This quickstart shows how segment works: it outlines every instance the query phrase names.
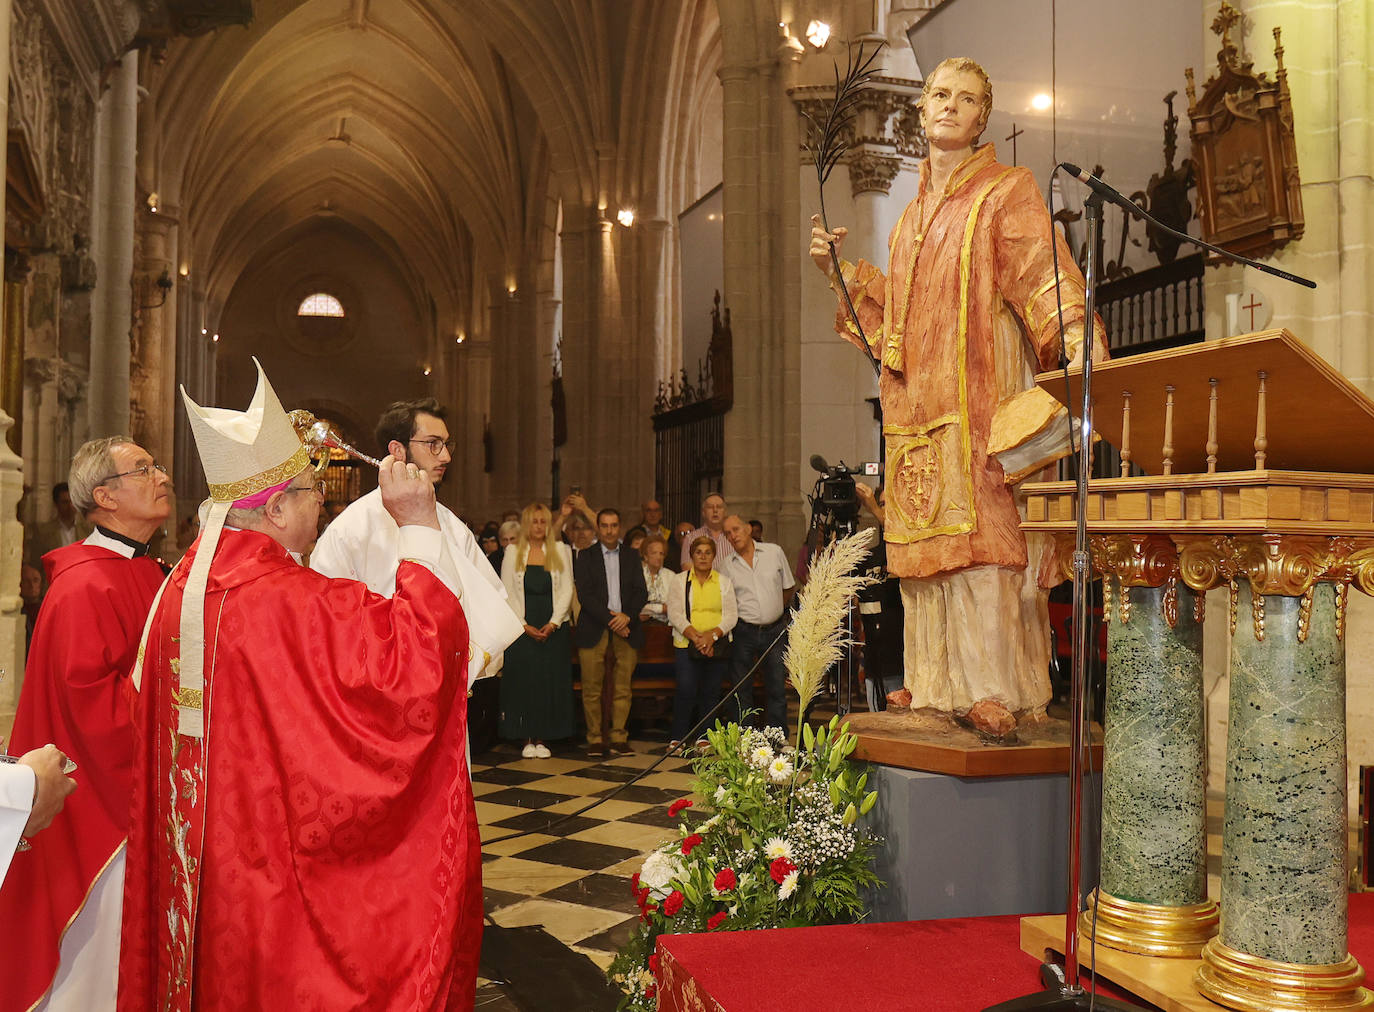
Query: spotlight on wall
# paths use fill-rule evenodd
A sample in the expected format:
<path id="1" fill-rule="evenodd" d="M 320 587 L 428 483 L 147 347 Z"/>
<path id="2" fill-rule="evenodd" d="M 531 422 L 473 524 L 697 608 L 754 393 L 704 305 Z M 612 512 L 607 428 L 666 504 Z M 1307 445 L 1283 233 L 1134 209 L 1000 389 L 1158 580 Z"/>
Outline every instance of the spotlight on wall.
<path id="1" fill-rule="evenodd" d="M 1050 94 L 1042 92 L 1034 95 L 1031 100 L 1031 106 L 1034 110 L 1041 111 L 1048 110 L 1052 104 L 1052 98 Z"/>
<path id="2" fill-rule="evenodd" d="M 455 338 L 455 343 L 460 345 L 464 343 L 466 339 L 466 333 L 459 331 Z"/>
<path id="3" fill-rule="evenodd" d="M 159 196 L 156 192 L 149 192 L 147 199 L 147 205 L 151 213 L 158 214 Z"/>
<path id="4" fill-rule="evenodd" d="M 617 214 L 617 221 L 623 226 L 628 228 L 634 224 L 635 216 L 633 210 L 629 208 L 621 208 Z"/>
<path id="5" fill-rule="evenodd" d="M 807 27 L 805 35 L 808 42 L 816 49 L 824 49 L 831 35 L 831 28 L 829 24 L 818 20 L 812 20 Z"/>
<path id="6" fill-rule="evenodd" d="M 431 367 L 427 364 L 423 369 L 423 375 L 427 376 L 431 375 Z"/>
<path id="7" fill-rule="evenodd" d="M 179 269 L 179 275 L 183 278 L 189 278 L 190 272 L 189 264 L 182 264 Z"/>
<path id="8" fill-rule="evenodd" d="M 212 342 L 218 343 L 220 339 L 220 335 L 216 332 L 212 337 Z"/>
<path id="9" fill-rule="evenodd" d="M 515 298 L 518 292 L 518 288 L 517 283 L 513 280 L 508 282 L 507 287 L 508 297 Z"/>
<path id="10" fill-rule="evenodd" d="M 209 332 L 208 333 L 208 329 L 203 327 L 200 331 L 202 336 L 207 336 Z"/>

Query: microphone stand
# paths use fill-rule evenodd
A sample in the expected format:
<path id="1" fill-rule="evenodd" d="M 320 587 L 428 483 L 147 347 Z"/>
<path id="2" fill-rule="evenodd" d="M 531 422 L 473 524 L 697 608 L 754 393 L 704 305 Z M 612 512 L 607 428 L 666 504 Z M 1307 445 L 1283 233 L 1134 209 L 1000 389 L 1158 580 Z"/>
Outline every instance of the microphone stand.
<path id="1" fill-rule="evenodd" d="M 1083 786 L 1085 747 L 1087 661 L 1094 637 L 1090 596 L 1091 559 L 1086 525 L 1086 507 L 1092 459 L 1092 393 L 1095 293 L 1104 196 L 1095 190 L 1084 202 L 1087 237 L 1082 387 L 1076 491 L 1077 500 L 1075 542 L 1072 564 L 1074 582 L 1072 614 L 1075 634 L 1072 652 L 1070 699 L 1070 737 L 1069 794 L 1070 799 L 1064 977 L 1057 987 L 993 1005 L 984 1012 L 1021 1012 L 1025 1010 L 1102 1010 L 1106 1012 L 1141 1012 L 1140 1007 L 1085 991 L 1080 982 L 1078 954 Z M 1041 967 L 1042 980 L 1057 980 L 1059 968 L 1048 961 Z"/>
<path id="2" fill-rule="evenodd" d="M 1076 495 L 1075 549 L 1072 557 L 1074 641 L 1072 655 L 1070 698 L 1071 740 L 1067 902 L 1063 978 L 1059 979 L 1059 968 L 1047 960 L 1041 967 L 1041 979 L 1052 983 L 1049 989 L 991 1006 L 983 1012 L 1022 1012 L 1026 1010 L 1103 1010 L 1107 1012 L 1140 1012 L 1140 1007 L 1085 991 L 1080 982 L 1078 951 L 1081 861 L 1082 804 L 1085 749 L 1087 659 L 1095 638 L 1089 590 L 1091 556 L 1087 536 L 1086 510 L 1092 451 L 1092 393 L 1094 316 L 1103 202 L 1104 198 L 1183 241 L 1253 267 L 1261 271 L 1310 288 L 1317 287 L 1313 281 L 1226 250 L 1165 225 L 1101 180 L 1066 165 L 1066 170 L 1089 186 L 1092 194 L 1084 201 L 1087 241 L 1082 385 Z"/>

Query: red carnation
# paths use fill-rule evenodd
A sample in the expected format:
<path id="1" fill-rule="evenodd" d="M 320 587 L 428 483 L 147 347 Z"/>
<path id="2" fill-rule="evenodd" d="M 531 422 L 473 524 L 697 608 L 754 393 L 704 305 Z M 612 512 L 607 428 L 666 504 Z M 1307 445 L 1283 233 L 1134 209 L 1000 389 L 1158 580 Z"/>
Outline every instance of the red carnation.
<path id="1" fill-rule="evenodd" d="M 683 798 L 672 802 L 667 810 L 670 817 L 675 817 L 682 811 L 687 808 L 692 807 L 694 803 L 691 799 Z"/>
<path id="2" fill-rule="evenodd" d="M 709 918 L 707 922 L 707 930 L 715 930 L 726 920 L 728 915 L 727 911 L 720 911 Z"/>
<path id="3" fill-rule="evenodd" d="M 684 903 L 684 897 L 683 893 L 677 890 L 673 890 L 664 900 L 662 904 L 662 911 L 665 916 L 671 917 L 681 910 Z"/>
<path id="4" fill-rule="evenodd" d="M 656 992 L 656 985 L 650 984 L 645 991 L 645 995 L 646 999 L 654 999 Z"/>
<path id="5" fill-rule="evenodd" d="M 717 873 L 714 882 L 714 889 L 718 892 L 725 892 L 734 889 L 737 884 L 737 876 L 731 868 L 727 867 Z"/>
<path id="6" fill-rule="evenodd" d="M 781 885 L 788 874 L 797 869 L 796 866 L 785 857 L 778 857 L 769 866 L 770 875 L 776 884 Z"/>
<path id="7" fill-rule="evenodd" d="M 660 961 L 659 956 L 656 952 L 651 954 L 648 961 L 648 967 L 651 973 L 655 975 L 659 972 L 659 967 Z"/>
<path id="8" fill-rule="evenodd" d="M 684 839 L 681 846 L 681 849 L 684 856 L 689 856 L 691 852 L 695 847 L 703 842 L 703 836 L 697 833 L 693 833 Z"/>
<path id="9" fill-rule="evenodd" d="M 632 892 L 637 893 L 639 889 L 640 875 L 637 871 L 631 877 L 630 881 Z"/>

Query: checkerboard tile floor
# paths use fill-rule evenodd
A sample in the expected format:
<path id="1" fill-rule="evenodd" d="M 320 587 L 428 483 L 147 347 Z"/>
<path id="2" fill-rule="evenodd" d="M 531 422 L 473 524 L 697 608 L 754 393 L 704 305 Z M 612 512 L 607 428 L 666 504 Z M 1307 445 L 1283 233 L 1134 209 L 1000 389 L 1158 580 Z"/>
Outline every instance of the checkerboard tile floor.
<path id="1" fill-rule="evenodd" d="M 518 747 L 504 744 L 473 759 L 472 773 L 476 810 L 483 842 L 483 888 L 487 917 L 502 927 L 537 925 L 604 969 L 632 931 L 638 914 L 628 880 L 639 868 L 646 853 L 676 833 L 677 820 L 668 817 L 667 805 L 690 794 L 691 770 L 687 759 L 663 757 L 664 744 L 633 740 L 634 755 L 591 761 L 579 747 L 555 748 L 553 759 L 521 759 Z M 554 821 L 619 788 L 662 758 L 660 767 L 610 800 L 559 824 Z M 527 831 L 525 835 L 507 839 L 513 831 Z"/>

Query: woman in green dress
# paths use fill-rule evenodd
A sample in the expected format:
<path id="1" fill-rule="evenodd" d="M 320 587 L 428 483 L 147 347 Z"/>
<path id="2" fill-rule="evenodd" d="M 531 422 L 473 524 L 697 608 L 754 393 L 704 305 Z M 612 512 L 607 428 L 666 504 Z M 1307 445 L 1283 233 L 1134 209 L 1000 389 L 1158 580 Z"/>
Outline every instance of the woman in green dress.
<path id="1" fill-rule="evenodd" d="M 567 625 L 571 612 L 573 585 L 571 552 L 567 546 L 550 536 L 552 514 L 544 504 L 534 503 L 522 510 L 520 535 L 504 549 L 500 572 L 508 593 L 508 603 L 524 624 L 524 634 L 506 649 L 500 689 L 500 736 L 523 742 L 523 758 L 550 758 L 546 741 L 571 737 L 575 731 L 570 648 Z"/>

